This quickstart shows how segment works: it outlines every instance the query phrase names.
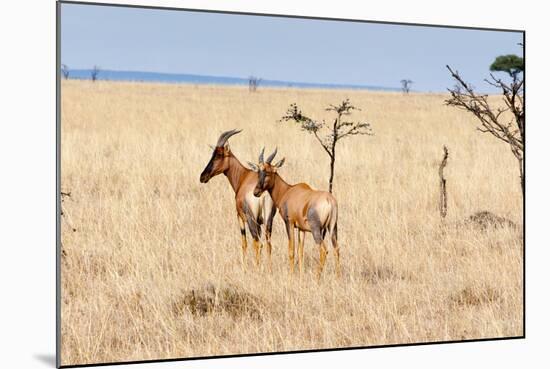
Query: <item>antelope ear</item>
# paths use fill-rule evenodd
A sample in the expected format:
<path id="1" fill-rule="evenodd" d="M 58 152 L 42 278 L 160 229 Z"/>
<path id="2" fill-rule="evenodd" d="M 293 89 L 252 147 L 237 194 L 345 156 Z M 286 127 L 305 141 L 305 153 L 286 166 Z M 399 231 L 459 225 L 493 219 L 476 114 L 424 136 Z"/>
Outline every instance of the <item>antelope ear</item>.
<path id="1" fill-rule="evenodd" d="M 224 146 L 224 155 L 228 155 L 230 151 L 229 145 L 227 142 Z"/>
<path id="2" fill-rule="evenodd" d="M 277 168 L 278 168 L 282 167 L 283 163 L 284 165 L 285 159 L 284 157 L 283 159 L 282 159 L 277 163 L 273 166 Z"/>
<path id="3" fill-rule="evenodd" d="M 256 164 L 249 162 L 247 162 L 248 165 L 250 169 L 256 172 L 259 172 L 259 168 Z"/>

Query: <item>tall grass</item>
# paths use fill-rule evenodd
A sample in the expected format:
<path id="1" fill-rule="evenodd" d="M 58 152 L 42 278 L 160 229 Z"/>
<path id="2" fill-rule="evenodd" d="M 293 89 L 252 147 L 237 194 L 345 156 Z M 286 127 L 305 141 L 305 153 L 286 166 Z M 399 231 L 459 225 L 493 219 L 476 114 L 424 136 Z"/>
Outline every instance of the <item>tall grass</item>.
<path id="1" fill-rule="evenodd" d="M 152 359 L 513 336 L 522 335 L 522 202 L 516 161 L 505 145 L 475 130 L 475 120 L 466 113 L 443 105 L 444 94 L 403 94 L 383 92 L 260 88 L 255 94 L 242 87 L 177 85 L 68 80 L 62 82 L 62 189 L 73 193 L 63 204 L 66 217 L 76 229 L 76 233 L 63 223 L 62 304 L 62 364 L 71 364 Z M 255 269 L 250 248 L 245 272 L 240 265 L 240 237 L 232 189 L 223 175 L 203 185 L 198 177 L 211 155 L 210 147 L 222 131 L 237 127 L 244 131 L 230 139 L 231 150 L 243 162 L 256 159 L 261 147 L 278 148 L 287 161 L 279 173 L 290 183 L 305 182 L 318 189 L 328 188 L 329 159 L 315 140 L 292 125 L 276 122 L 294 101 L 315 118 L 329 117 L 323 109 L 348 97 L 361 109 L 353 117 L 371 122 L 376 136 L 347 138 L 338 149 L 334 193 L 339 203 L 339 243 L 341 247 L 343 278 L 337 281 L 331 252 L 320 285 L 314 276 L 318 255 L 310 235 L 306 237 L 304 278 L 289 278 L 286 234 L 278 214 L 274 223 L 273 273 Z M 444 144 L 449 147 L 450 157 L 446 172 L 449 200 L 446 225 L 442 227 L 438 209 L 438 166 Z M 482 209 L 510 219 L 520 227 L 479 228 L 462 221 Z"/>

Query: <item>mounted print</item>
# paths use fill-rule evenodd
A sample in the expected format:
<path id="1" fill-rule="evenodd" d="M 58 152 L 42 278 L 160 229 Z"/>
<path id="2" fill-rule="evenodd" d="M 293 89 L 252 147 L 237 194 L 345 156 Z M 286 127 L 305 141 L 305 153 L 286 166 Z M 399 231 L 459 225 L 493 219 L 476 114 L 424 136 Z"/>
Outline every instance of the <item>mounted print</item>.
<path id="1" fill-rule="evenodd" d="M 181 9 L 58 2 L 58 365 L 70 366 L 405 345 L 524 337 L 524 194 L 525 190 L 524 31 L 520 31 Z"/>

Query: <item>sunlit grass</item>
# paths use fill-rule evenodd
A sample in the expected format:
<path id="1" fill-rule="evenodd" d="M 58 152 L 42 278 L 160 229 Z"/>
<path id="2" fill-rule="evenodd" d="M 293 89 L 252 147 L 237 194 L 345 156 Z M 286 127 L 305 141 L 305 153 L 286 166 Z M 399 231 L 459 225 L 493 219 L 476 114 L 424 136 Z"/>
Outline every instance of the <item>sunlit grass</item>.
<path id="1" fill-rule="evenodd" d="M 62 205 L 75 233 L 63 222 L 62 239 L 65 255 L 62 266 L 62 364 L 70 364 L 151 359 L 512 336 L 522 335 L 522 202 L 516 161 L 505 145 L 476 131 L 474 117 L 443 104 L 446 95 L 330 90 L 278 89 L 261 88 L 255 93 L 236 87 L 72 81 L 62 83 L 62 190 L 72 192 Z M 276 122 L 294 101 L 312 117 L 330 119 L 324 108 L 347 97 L 360 109 L 353 117 L 370 122 L 376 136 L 345 139 L 338 148 L 334 194 L 339 202 L 339 233 L 344 277 L 336 281 L 331 253 L 320 285 L 314 280 L 318 253 L 309 234 L 306 238 L 304 278 L 289 278 L 286 236 L 278 214 L 274 223 L 273 272 L 257 271 L 249 248 L 247 271 L 243 272 L 240 262 L 240 237 L 232 189 L 222 175 L 203 185 L 198 179 L 211 154 L 210 147 L 222 131 L 238 127 L 244 131 L 230 139 L 231 150 L 242 162 L 255 160 L 262 146 L 268 151 L 276 147 L 287 160 L 280 173 L 289 183 L 306 182 L 320 190 L 328 187 L 329 159 L 312 136 L 287 123 Z M 446 171 L 450 211 L 442 227 L 438 210 L 438 166 L 444 144 L 451 152 Z M 520 226 L 483 230 L 461 224 L 467 217 L 483 209 L 510 219 Z"/>

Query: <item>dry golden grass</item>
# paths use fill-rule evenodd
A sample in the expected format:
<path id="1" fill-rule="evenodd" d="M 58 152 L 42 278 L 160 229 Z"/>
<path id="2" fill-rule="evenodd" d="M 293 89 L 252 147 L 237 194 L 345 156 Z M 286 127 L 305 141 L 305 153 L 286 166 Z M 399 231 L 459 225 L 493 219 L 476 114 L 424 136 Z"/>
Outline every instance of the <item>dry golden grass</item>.
<path id="1" fill-rule="evenodd" d="M 76 232 L 63 223 L 62 304 L 62 364 L 70 364 L 184 357 L 514 336 L 522 335 L 522 203 L 516 161 L 504 143 L 475 131 L 475 120 L 464 112 L 443 105 L 444 95 L 330 90 L 262 89 L 252 95 L 246 88 L 105 82 L 63 81 L 62 89 L 62 189 L 73 193 L 62 205 Z M 276 145 L 287 161 L 280 173 L 289 183 L 306 182 L 318 189 L 327 189 L 329 160 L 313 137 L 290 125 L 276 122 L 293 101 L 314 117 L 328 117 L 322 109 L 347 97 L 362 110 L 354 116 L 372 123 L 376 136 L 349 138 L 339 146 L 334 194 L 339 202 L 339 233 L 344 278 L 336 281 L 332 253 L 319 285 L 314 279 L 318 253 L 309 234 L 306 239 L 304 279 L 289 278 L 286 237 L 278 214 L 274 223 L 274 273 L 254 270 L 250 247 L 246 272 L 240 266 L 240 239 L 232 189 L 223 175 L 203 186 L 198 179 L 211 154 L 209 147 L 222 131 L 239 127 L 245 131 L 229 140 L 233 151 L 241 161 L 255 160 L 262 145 L 271 151 Z M 449 212 L 445 229 L 439 226 L 437 169 L 444 143 L 451 150 L 448 168 Z M 483 209 L 518 223 L 519 228 L 482 229 L 463 225 L 463 220 Z"/>

